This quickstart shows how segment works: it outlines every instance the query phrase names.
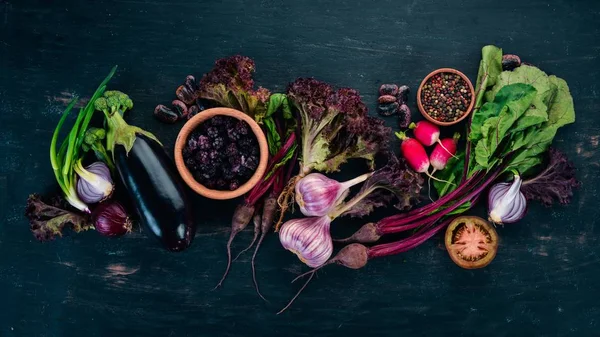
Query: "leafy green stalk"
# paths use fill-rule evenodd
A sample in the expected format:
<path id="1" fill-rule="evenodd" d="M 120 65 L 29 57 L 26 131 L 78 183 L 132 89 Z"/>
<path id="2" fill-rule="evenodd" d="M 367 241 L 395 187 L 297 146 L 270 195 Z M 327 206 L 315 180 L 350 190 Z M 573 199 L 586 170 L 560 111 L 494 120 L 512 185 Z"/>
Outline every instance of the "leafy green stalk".
<path id="1" fill-rule="evenodd" d="M 97 88 L 92 97 L 85 107 L 79 111 L 77 118 L 66 139 L 62 142 L 58 154 L 56 148 L 59 134 L 67 117 L 77 102 L 77 98 L 72 100 L 61 117 L 53 135 L 50 147 L 50 158 L 55 177 L 68 202 L 73 206 L 82 211 L 89 212 L 87 205 L 78 197 L 75 186 L 76 182 L 76 174 L 74 170 L 74 163 L 80 159 L 80 148 L 81 150 L 84 135 L 88 127 L 94 111 L 93 107 L 96 99 L 105 92 L 106 85 L 115 73 L 117 66 L 115 66 Z"/>

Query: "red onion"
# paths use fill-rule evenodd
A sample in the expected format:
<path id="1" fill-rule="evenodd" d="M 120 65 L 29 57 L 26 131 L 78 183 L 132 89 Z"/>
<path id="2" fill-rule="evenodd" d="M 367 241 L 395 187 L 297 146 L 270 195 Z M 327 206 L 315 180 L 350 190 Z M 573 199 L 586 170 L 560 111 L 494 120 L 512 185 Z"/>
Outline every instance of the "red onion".
<path id="1" fill-rule="evenodd" d="M 74 169 L 78 176 L 77 185 L 77 193 L 83 202 L 88 203 L 96 203 L 108 199 L 112 193 L 114 188 L 109 169 L 107 165 L 101 161 L 95 162 L 85 168 L 81 165 L 81 161 L 79 161 L 74 165 Z"/>
<path id="2" fill-rule="evenodd" d="M 115 201 L 100 203 L 94 210 L 92 214 L 92 219 L 96 230 L 101 234 L 107 236 L 120 236 L 132 231 L 131 230 L 132 226 L 130 219 L 129 219 L 125 210 L 122 205 Z"/>
<path id="3" fill-rule="evenodd" d="M 520 189 L 522 181 L 519 175 L 515 173 L 513 183 L 498 183 L 491 187 L 488 194 L 489 220 L 497 224 L 513 223 L 523 218 L 526 212 L 527 206 L 526 200 Z"/>

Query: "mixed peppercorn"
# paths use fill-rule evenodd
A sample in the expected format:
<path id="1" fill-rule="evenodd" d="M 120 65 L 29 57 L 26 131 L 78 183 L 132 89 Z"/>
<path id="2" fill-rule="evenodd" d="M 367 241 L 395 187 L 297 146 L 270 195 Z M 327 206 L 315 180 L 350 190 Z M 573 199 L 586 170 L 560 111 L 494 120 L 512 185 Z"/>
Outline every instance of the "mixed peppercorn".
<path id="1" fill-rule="evenodd" d="M 252 176 L 259 164 L 259 149 L 256 137 L 246 122 L 227 116 L 216 116 L 203 123 L 192 132 L 183 151 L 183 156 L 185 164 L 198 182 L 208 188 L 222 190 L 236 190 Z"/>
<path id="2" fill-rule="evenodd" d="M 421 103 L 425 112 L 434 119 L 443 122 L 450 122 L 455 121 L 462 117 L 467 111 L 471 102 L 471 92 L 467 83 L 460 75 L 452 73 L 439 73 L 434 75 L 426 82 L 421 91 Z"/>

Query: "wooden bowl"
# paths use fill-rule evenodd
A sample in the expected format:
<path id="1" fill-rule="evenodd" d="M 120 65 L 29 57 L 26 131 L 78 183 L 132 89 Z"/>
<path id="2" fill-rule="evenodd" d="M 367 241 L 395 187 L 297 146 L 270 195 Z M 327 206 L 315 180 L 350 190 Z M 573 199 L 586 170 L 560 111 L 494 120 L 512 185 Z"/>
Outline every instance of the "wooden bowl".
<path id="1" fill-rule="evenodd" d="M 442 126 L 448 126 L 456 124 L 460 122 L 466 118 L 470 114 L 473 109 L 475 101 L 475 95 L 473 86 L 471 82 L 468 77 L 461 72 L 455 69 L 449 68 L 440 68 L 428 74 L 423 80 L 420 85 L 418 89 L 417 96 L 417 103 L 419 110 L 424 117 L 429 121 L 435 124 Z M 430 78 L 439 73 L 451 73 L 459 75 L 467 84 L 468 87 L 471 94 L 471 101 L 465 113 L 458 119 L 454 121 L 448 122 L 439 121 L 430 116 L 425 110 L 422 104 L 421 100 L 421 96 L 422 88 Z"/>
<path id="2" fill-rule="evenodd" d="M 180 174 L 187 185 L 199 194 L 210 199 L 223 200 L 235 198 L 244 194 L 251 190 L 259 181 L 263 176 L 267 167 L 268 155 L 268 147 L 266 137 L 258 124 L 250 117 L 244 113 L 235 109 L 218 107 L 205 110 L 188 120 L 179 132 L 175 145 L 174 153 L 176 166 Z M 192 131 L 205 121 L 217 115 L 233 117 L 244 121 L 249 125 L 257 140 L 260 152 L 259 164 L 256 170 L 249 180 L 237 189 L 232 191 L 226 190 L 216 190 L 207 188 L 195 180 L 192 174 L 186 166 L 183 157 L 183 150 Z"/>

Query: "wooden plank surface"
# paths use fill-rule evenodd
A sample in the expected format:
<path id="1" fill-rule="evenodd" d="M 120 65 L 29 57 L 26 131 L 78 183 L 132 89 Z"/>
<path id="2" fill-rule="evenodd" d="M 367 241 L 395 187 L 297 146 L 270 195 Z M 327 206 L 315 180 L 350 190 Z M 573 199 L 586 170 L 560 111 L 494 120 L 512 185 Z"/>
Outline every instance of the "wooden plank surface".
<path id="1" fill-rule="evenodd" d="M 0 336 L 356 336 L 600 336 L 600 258 L 598 190 L 600 119 L 600 1 L 411 0 L 407 1 L 294 1 L 252 0 L 202 1 L 190 0 L 54 1 L 0 0 L 0 231 Z M 32 192 L 50 192 L 55 189 L 48 157 L 49 139 L 67 99 L 73 94 L 88 96 L 114 63 L 121 67 L 111 85 L 130 94 L 136 106 L 128 121 L 156 134 L 170 150 L 180 126 L 164 126 L 150 116 L 155 105 L 172 101 L 175 87 L 190 73 L 199 76 L 210 68 L 215 59 L 238 53 L 253 57 L 257 65 L 256 81 L 274 91 L 283 91 L 287 83 L 300 76 L 313 76 L 340 86 L 357 87 L 373 111 L 378 85 L 388 81 L 415 87 L 426 74 L 439 67 L 456 67 L 474 80 L 483 44 L 495 44 L 568 81 L 575 101 L 577 122 L 561 130 L 554 143 L 575 162 L 582 185 L 570 205 L 548 209 L 534 203 L 522 222 L 498 230 L 502 240 L 498 256 L 488 268 L 476 271 L 459 270 L 448 258 L 439 235 L 412 252 L 373 261 L 359 272 L 334 266 L 321 272 L 291 309 L 283 315 L 274 315 L 300 287 L 289 282 L 306 267 L 280 246 L 275 235 L 270 235 L 258 259 L 259 279 L 269 302 L 265 303 L 253 292 L 248 255 L 236 262 L 224 287 L 212 292 L 224 268 L 229 221 L 235 202 L 214 202 L 195 198 L 199 231 L 192 249 L 180 254 L 168 253 L 140 231 L 115 241 L 90 232 L 43 244 L 34 241 L 22 212 L 26 198 Z M 365 222 L 345 220 L 335 224 L 337 232 Z M 235 246 L 238 251 L 248 243 L 251 235 L 246 231 Z M 387 213 L 381 212 L 368 219 L 374 220 Z M 413 94 L 411 106 L 417 117 Z"/>

